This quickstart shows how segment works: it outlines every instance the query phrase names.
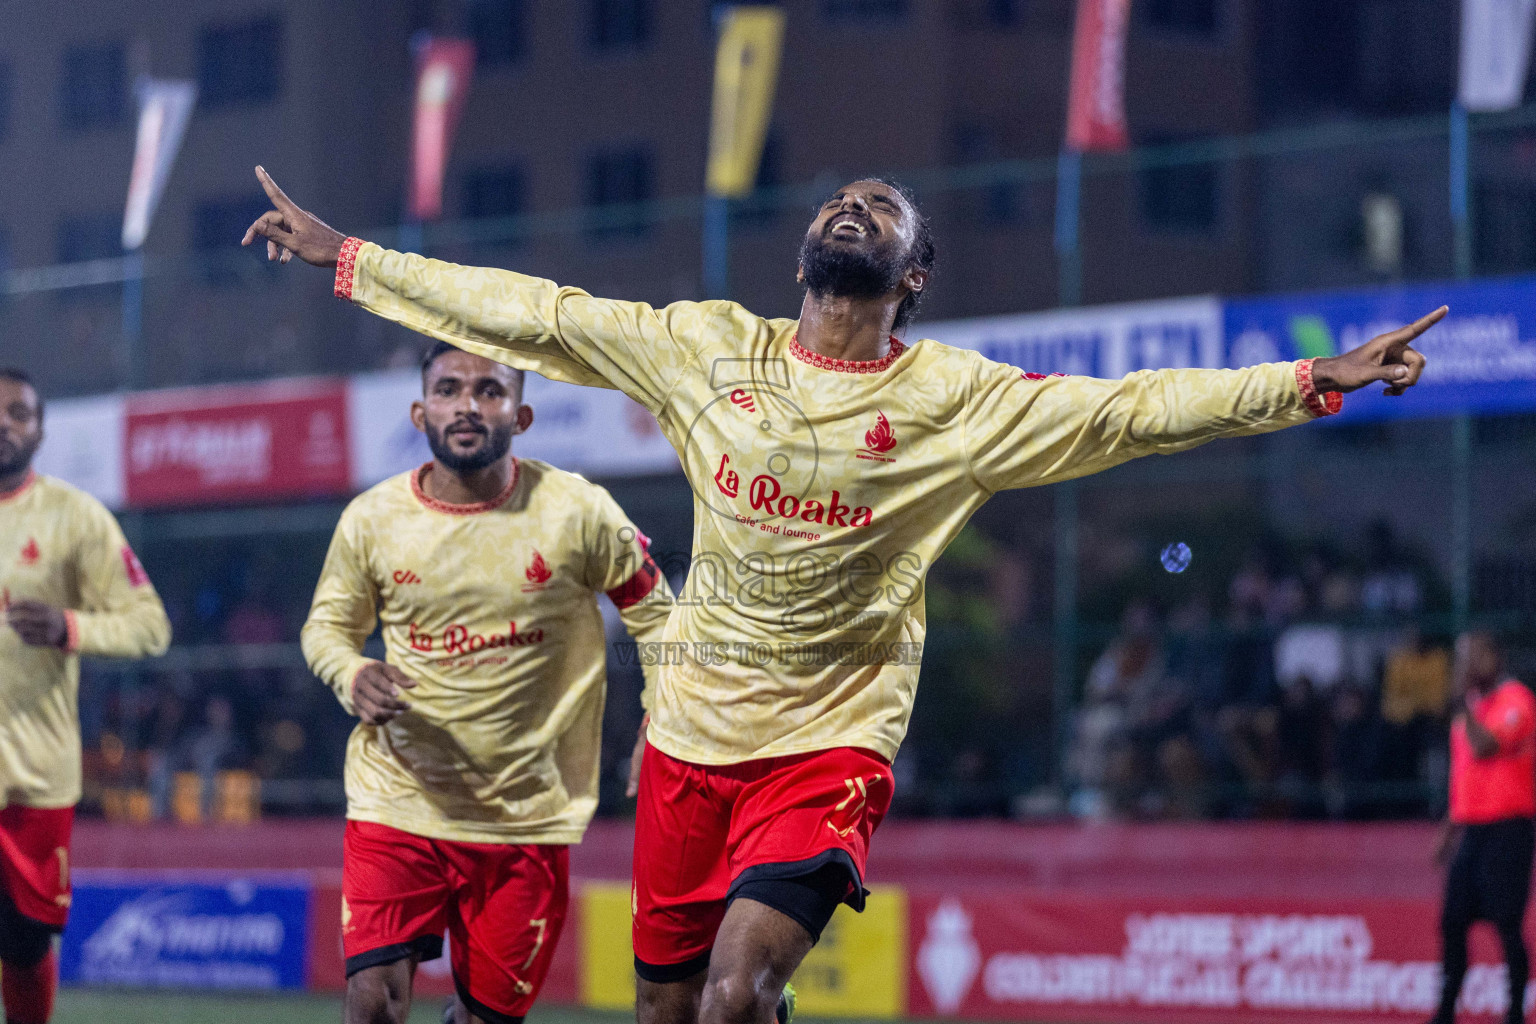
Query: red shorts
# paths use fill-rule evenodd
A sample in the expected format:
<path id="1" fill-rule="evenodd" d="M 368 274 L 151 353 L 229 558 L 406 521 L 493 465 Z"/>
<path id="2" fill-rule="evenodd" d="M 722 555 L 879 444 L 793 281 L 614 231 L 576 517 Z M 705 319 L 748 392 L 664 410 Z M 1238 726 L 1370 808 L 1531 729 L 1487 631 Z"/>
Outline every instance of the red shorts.
<path id="1" fill-rule="evenodd" d="M 783 866 L 804 866 L 807 873 L 832 861 L 851 869 L 849 904 L 862 911 L 864 891 L 862 886 L 870 837 L 887 812 L 893 795 L 890 765 L 871 751 L 846 748 L 718 766 L 703 766 L 677 760 L 647 744 L 643 759 L 635 834 L 633 949 L 638 962 L 657 968 L 689 965 L 709 953 L 733 888 L 749 869 L 774 864 L 776 877 L 788 877 Z"/>
<path id="2" fill-rule="evenodd" d="M 68 858 L 74 808 L 36 808 L 12 805 L 0 809 L 0 886 L 22 915 L 60 932 L 66 924 L 71 900 Z"/>
<path id="3" fill-rule="evenodd" d="M 568 909 L 568 847 L 561 845 L 524 845 L 457 842 L 427 838 L 374 823 L 347 820 L 344 839 L 342 933 L 347 975 L 414 955 L 424 961 L 440 956 L 446 927 L 455 986 L 467 1007 L 484 1020 L 524 1016 L 532 1005 L 547 974 Z"/>

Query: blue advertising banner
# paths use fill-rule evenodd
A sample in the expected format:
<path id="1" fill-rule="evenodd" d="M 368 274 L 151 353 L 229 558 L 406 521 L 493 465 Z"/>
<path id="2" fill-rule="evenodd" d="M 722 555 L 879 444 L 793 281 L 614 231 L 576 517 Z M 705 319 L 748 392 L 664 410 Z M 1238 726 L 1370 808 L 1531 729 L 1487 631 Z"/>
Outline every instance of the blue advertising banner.
<path id="1" fill-rule="evenodd" d="M 1395 329 L 1445 304 L 1451 313 L 1415 344 L 1429 360 L 1419 386 L 1402 398 L 1385 397 L 1378 386 L 1347 396 L 1342 413 L 1328 422 L 1342 422 L 1445 415 L 1459 412 L 1490 413 L 1536 408 L 1536 277 L 1227 301 L 1224 309 L 1227 365 L 1235 367 L 1270 361 L 1329 356 L 1353 349 L 1377 335 Z"/>
<path id="2" fill-rule="evenodd" d="M 1032 372 L 1118 378 L 1137 370 L 1150 368 L 1219 366 L 1224 355 L 1222 302 L 1213 297 L 1188 298 L 922 324 L 915 336 L 930 338 L 949 345 L 976 350 L 988 358 Z"/>
<path id="3" fill-rule="evenodd" d="M 168 875 L 160 877 L 80 872 L 75 877 L 70 922 L 64 934 L 60 962 L 60 977 L 64 984 L 262 990 L 304 988 L 311 885 L 299 876 L 208 876 Z"/>

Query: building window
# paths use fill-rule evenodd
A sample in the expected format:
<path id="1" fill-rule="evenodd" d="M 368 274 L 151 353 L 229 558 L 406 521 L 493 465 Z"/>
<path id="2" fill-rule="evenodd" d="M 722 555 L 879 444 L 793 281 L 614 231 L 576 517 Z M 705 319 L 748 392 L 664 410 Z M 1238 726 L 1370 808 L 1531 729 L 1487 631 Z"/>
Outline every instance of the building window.
<path id="1" fill-rule="evenodd" d="M 960 190 L 955 195 L 958 212 L 963 220 L 982 227 L 1010 224 L 1023 220 L 1027 212 L 1027 197 L 1023 183 L 1016 181 L 999 180 L 988 184 Z M 996 131 L 987 124 L 961 120 L 956 126 L 951 143 L 953 162 L 961 165 L 990 163 L 1003 159 Z"/>
<path id="2" fill-rule="evenodd" d="M 201 272 L 208 283 L 217 285 L 234 283 L 242 279 L 242 269 L 249 266 L 249 257 L 231 248 L 253 222 L 271 207 L 263 198 L 242 195 L 237 197 L 203 201 L 194 206 L 192 223 L 192 241 L 194 250 L 207 254 L 201 265 Z M 260 259 L 265 262 L 265 248 L 259 241 L 251 248 L 259 251 Z"/>
<path id="3" fill-rule="evenodd" d="M 100 259 L 120 257 L 123 253 L 121 242 L 122 217 L 120 213 L 115 212 L 69 217 L 60 222 L 57 232 L 57 257 L 59 263 L 73 263 Z"/>
<path id="4" fill-rule="evenodd" d="M 590 35 L 592 45 L 599 49 L 613 49 L 636 48 L 642 46 L 649 40 L 651 28 L 650 0 L 592 0 Z"/>
<path id="5" fill-rule="evenodd" d="M 117 44 L 70 47 L 64 52 L 61 91 L 62 120 L 66 127 L 79 130 L 114 126 L 124 118 L 128 107 L 127 72 L 123 47 Z"/>
<path id="6" fill-rule="evenodd" d="M 1139 206 L 1143 223 L 1151 230 L 1163 232 L 1203 232 L 1213 230 L 1217 225 L 1219 212 L 1219 168 L 1213 160 L 1196 163 L 1144 166 L 1138 170 Z"/>
<path id="7" fill-rule="evenodd" d="M 494 66 L 512 63 L 525 56 L 527 45 L 526 3 L 522 0 L 472 0 L 468 11 L 470 34 L 475 43 L 477 63 L 483 66 Z"/>
<path id="8" fill-rule="evenodd" d="M 1536 189 L 1527 183 L 1513 181 L 1481 184 L 1476 187 L 1473 203 L 1475 259 L 1478 272 L 1485 274 L 1529 272 L 1536 267 Z"/>
<path id="9" fill-rule="evenodd" d="M 274 15 L 241 24 L 205 28 L 200 36 L 198 54 L 199 105 L 210 108 L 252 105 L 274 100 L 280 92 L 281 72 L 282 24 Z"/>
<path id="10" fill-rule="evenodd" d="M 58 225 L 56 238 L 57 246 L 57 259 L 59 263 L 73 263 L 121 257 L 123 253 L 121 242 L 122 215 L 120 210 L 65 218 Z M 121 297 L 121 286 L 116 284 L 65 288 L 55 293 L 62 303 L 105 303 Z"/>
<path id="11" fill-rule="evenodd" d="M 1205 37 L 1215 36 L 1221 28 L 1220 0 L 1138 0 L 1136 7 L 1140 10 L 1142 23 L 1152 29 Z"/>
<path id="12" fill-rule="evenodd" d="M 780 204 L 776 197 L 761 195 L 763 191 L 776 188 L 784 183 L 782 134 L 776 130 L 770 130 L 765 139 L 763 151 L 754 182 L 754 191 L 731 205 L 731 219 L 734 224 L 757 227 L 766 227 L 775 222 L 781 209 Z"/>
<path id="13" fill-rule="evenodd" d="M 0 141 L 3 141 L 8 133 L 10 122 L 10 117 L 12 86 L 12 76 L 10 66 L 4 62 L 0 62 Z"/>
<path id="14" fill-rule="evenodd" d="M 823 15 L 826 19 L 837 21 L 857 21 L 872 20 L 895 21 L 904 19 L 909 11 L 909 0 L 822 0 L 821 6 Z"/>
<path id="15" fill-rule="evenodd" d="M 517 167 L 499 167 L 470 170 L 463 177 L 463 215 L 467 218 L 505 218 L 518 216 L 525 211 L 526 177 L 522 169 Z"/>
<path id="16" fill-rule="evenodd" d="M 623 208 L 648 201 L 652 198 L 654 189 L 653 158 L 648 148 L 635 147 L 597 153 L 588 162 L 587 203 L 595 208 L 588 232 L 595 237 L 632 236 L 643 235 L 649 228 L 649 221 L 641 212 Z M 622 209 L 600 209 L 605 207 L 618 207 Z"/>

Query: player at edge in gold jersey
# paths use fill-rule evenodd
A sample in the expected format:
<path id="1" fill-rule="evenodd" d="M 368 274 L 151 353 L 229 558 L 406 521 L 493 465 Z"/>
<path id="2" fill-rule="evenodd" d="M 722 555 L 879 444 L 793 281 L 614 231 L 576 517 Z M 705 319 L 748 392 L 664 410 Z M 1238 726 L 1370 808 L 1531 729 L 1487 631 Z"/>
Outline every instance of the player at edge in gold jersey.
<path id="1" fill-rule="evenodd" d="M 43 439 L 44 405 L 25 372 L 0 369 L 0 595 L 8 628 L 0 630 L 0 913 L 0 987 L 7 1024 L 44 1024 L 50 1017 L 58 977 L 51 937 L 65 927 L 71 900 L 68 853 L 74 808 L 81 795 L 81 747 L 78 705 L 80 654 L 125 658 L 159 655 L 169 644 L 171 627 L 159 598 L 112 514 L 96 499 L 60 481 L 34 473 L 31 463 Z"/>
<path id="2" fill-rule="evenodd" d="M 409 1015 L 415 966 L 441 955 L 446 927 L 457 997 L 447 1010 L 449 1021 L 503 1024 L 521 1020 L 538 996 L 567 913 L 569 844 L 579 842 L 597 804 L 607 648 L 596 594 L 608 593 L 629 632 L 642 642 L 658 641 L 671 606 L 670 592 L 638 532 L 606 491 L 576 475 L 512 454 L 512 439 L 532 423 L 533 409 L 522 403 L 523 374 L 517 370 L 438 342 L 422 359 L 423 396 L 411 409 L 412 422 L 428 439 L 433 461 L 377 485 L 351 502 L 339 522 L 301 639 L 311 667 L 361 720 L 348 743 L 345 768 L 348 805 L 343 862 L 343 937 L 347 978 L 345 1019 L 352 1024 L 403 1023 Z M 387 661 L 364 657 L 362 644 L 381 622 Z"/>
<path id="3" fill-rule="evenodd" d="M 619 389 L 647 407 L 679 454 L 695 496 L 694 551 L 688 586 L 671 618 L 644 751 L 636 826 L 633 935 L 641 1024 L 766 1024 L 779 993 L 841 901 L 860 910 L 869 839 L 891 802 L 890 762 L 907 728 L 924 632 L 922 576 L 975 510 L 997 490 L 1040 485 L 1093 473 L 1140 455 L 1180 451 L 1212 439 L 1272 431 L 1337 411 L 1341 394 L 1381 381 L 1394 396 L 1417 383 L 1425 359 L 1408 344 L 1446 314 L 1444 308 L 1342 356 L 1229 370 L 1137 371 L 1120 380 L 1038 376 L 924 339 L 908 346 L 892 334 L 906 325 L 935 265 L 932 233 L 908 195 L 885 181 L 857 180 L 828 198 L 809 226 L 799 257 L 799 280 L 807 288 L 799 320 L 764 319 L 729 301 L 681 302 L 662 308 L 609 300 L 508 271 L 456 266 L 346 238 L 294 204 L 259 167 L 256 172 L 275 208 L 252 224 L 243 241 L 266 238 L 269 258 L 336 268 L 337 295 L 420 332 L 558 380 Z"/>

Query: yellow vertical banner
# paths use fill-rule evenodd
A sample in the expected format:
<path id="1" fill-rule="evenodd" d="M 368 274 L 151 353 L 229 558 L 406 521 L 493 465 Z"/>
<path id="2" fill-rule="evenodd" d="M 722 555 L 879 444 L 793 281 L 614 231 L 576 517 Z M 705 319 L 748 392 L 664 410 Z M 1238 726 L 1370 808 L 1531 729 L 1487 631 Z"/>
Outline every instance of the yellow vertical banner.
<path id="1" fill-rule="evenodd" d="M 580 952 L 578 982 L 578 998 L 581 1004 L 590 1008 L 625 1010 L 633 1009 L 635 1002 L 635 984 L 631 936 L 632 916 L 630 884 L 615 882 L 587 882 L 579 889 Z"/>
<path id="2" fill-rule="evenodd" d="M 709 195 L 724 197 L 741 197 L 752 192 L 770 120 L 779 67 L 785 16 L 781 7 L 764 5 L 738 5 L 727 8 L 722 16 L 717 50 L 706 186 Z"/>
<path id="3" fill-rule="evenodd" d="M 907 913 L 905 890 L 892 886 L 874 886 L 862 914 L 840 906 L 819 941 L 799 967 L 793 979 L 799 997 L 797 1012 L 812 1016 L 888 1019 L 902 1017 L 906 1011 Z"/>
<path id="4" fill-rule="evenodd" d="M 873 888 L 862 915 L 841 906 L 793 978 L 798 993 L 798 1012 L 809 1016 L 893 1019 L 905 1015 L 908 937 L 906 891 L 893 885 Z M 630 886 L 616 882 L 589 882 L 580 886 L 578 998 L 583 1007 L 625 1011 L 634 1007 L 635 991 L 631 937 L 632 909 Z"/>

